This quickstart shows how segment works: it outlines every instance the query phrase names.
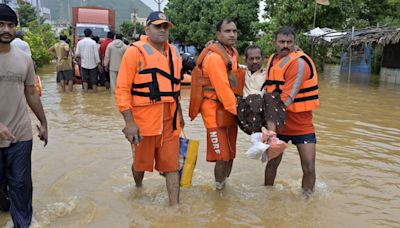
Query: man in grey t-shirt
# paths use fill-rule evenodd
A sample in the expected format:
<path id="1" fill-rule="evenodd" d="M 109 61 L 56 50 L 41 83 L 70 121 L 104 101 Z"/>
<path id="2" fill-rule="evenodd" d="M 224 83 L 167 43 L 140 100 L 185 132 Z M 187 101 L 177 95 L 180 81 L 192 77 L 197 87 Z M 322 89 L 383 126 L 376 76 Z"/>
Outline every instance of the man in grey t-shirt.
<path id="1" fill-rule="evenodd" d="M 47 122 L 40 99 L 34 85 L 34 79 L 35 75 L 32 58 L 9 43 L 15 38 L 18 21 L 16 14 L 11 8 L 4 4 L 0 4 L 0 116 L 0 209 L 5 210 L 9 210 L 15 227 L 28 227 L 32 219 L 32 187 L 31 168 L 32 134 L 31 123 L 26 105 L 27 103 L 42 125 L 38 126 L 39 134 L 39 138 L 47 144 L 48 136 Z M 7 204 L 9 198 L 10 204 Z"/>

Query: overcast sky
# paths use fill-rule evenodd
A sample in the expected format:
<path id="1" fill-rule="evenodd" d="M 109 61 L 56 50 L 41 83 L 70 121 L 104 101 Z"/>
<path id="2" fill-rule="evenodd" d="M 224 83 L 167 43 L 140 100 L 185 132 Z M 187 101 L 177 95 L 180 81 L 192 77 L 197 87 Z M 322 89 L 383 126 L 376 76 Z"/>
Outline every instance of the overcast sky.
<path id="1" fill-rule="evenodd" d="M 168 0 L 143 0 L 141 1 L 143 2 L 151 8 L 152 10 L 157 11 L 158 9 L 158 4 L 155 2 L 158 1 L 156 2 L 162 1 L 161 6 L 161 12 L 165 6 L 168 2 Z"/>
<path id="2" fill-rule="evenodd" d="M 155 2 L 162 1 L 161 6 L 161 11 L 163 11 L 163 9 L 168 2 L 168 0 L 142 0 L 145 4 L 149 6 L 151 9 L 155 11 L 158 10 L 158 4 Z M 261 1 L 260 6 L 258 17 L 260 21 L 263 21 L 262 16 L 263 12 L 264 14 L 264 9 L 265 5 L 264 1 Z"/>

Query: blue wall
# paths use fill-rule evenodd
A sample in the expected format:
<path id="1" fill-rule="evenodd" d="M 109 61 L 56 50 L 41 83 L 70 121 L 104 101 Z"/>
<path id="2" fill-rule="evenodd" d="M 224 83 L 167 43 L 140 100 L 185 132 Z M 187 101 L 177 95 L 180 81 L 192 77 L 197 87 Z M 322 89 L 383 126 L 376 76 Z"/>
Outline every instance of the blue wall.
<path id="1" fill-rule="evenodd" d="M 373 49 L 369 44 L 368 46 L 357 48 L 353 48 L 352 50 L 351 65 L 351 72 L 364 73 L 371 73 L 372 69 L 373 55 Z M 341 57 L 340 64 L 341 72 L 348 72 L 349 70 L 349 53 L 348 51 L 344 51 L 342 52 L 341 53 Z"/>

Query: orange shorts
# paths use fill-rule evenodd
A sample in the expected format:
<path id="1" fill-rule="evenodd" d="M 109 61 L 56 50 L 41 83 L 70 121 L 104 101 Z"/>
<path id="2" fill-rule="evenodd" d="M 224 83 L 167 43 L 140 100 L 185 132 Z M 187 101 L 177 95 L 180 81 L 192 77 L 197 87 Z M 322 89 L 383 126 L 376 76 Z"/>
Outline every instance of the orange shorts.
<path id="1" fill-rule="evenodd" d="M 173 130 L 172 126 L 173 122 L 173 118 L 163 121 L 163 131 L 162 135 L 150 136 L 143 136 L 142 140 L 139 144 L 135 145 L 135 152 L 133 164 L 136 172 L 147 171 L 152 172 L 154 165 L 155 160 L 155 170 L 162 172 L 173 172 L 178 171 L 179 138 L 179 136 L 173 136 Z"/>
<path id="2" fill-rule="evenodd" d="M 237 133 L 238 129 L 237 125 L 232 125 L 232 126 L 216 128 L 207 128 L 207 153 L 206 160 L 209 162 L 221 161 L 226 161 L 233 160 L 236 155 L 236 147 Z"/>

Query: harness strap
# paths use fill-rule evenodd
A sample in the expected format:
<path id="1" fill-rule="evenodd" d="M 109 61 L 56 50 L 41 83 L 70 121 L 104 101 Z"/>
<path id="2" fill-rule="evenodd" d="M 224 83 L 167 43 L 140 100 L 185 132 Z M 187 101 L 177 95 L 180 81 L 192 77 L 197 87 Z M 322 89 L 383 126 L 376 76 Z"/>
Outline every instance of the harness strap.
<path id="1" fill-rule="evenodd" d="M 278 56 L 278 52 L 277 54 L 276 52 L 272 58 L 270 63 L 271 63 L 267 71 L 267 75 L 269 76 L 271 68 L 272 68 L 274 59 Z"/>
<path id="2" fill-rule="evenodd" d="M 141 74 L 149 74 L 156 75 L 156 73 L 158 73 L 162 76 L 169 79 L 169 80 L 175 84 L 179 84 L 180 82 L 180 80 L 174 77 L 174 75 L 169 74 L 166 72 L 160 69 L 156 68 L 149 68 L 144 70 L 143 70 L 138 73 Z M 131 84 L 134 85 L 141 85 L 139 84 Z"/>
<path id="3" fill-rule="evenodd" d="M 176 108 L 174 112 L 173 123 L 173 130 L 177 130 L 177 116 L 179 105 L 179 101 L 180 91 L 166 92 L 161 92 L 159 88 L 159 84 L 157 78 L 157 73 L 166 78 L 170 80 L 171 84 L 171 90 L 174 90 L 174 84 L 180 84 L 181 80 L 174 77 L 175 72 L 174 71 L 174 67 L 172 55 L 171 48 L 168 48 L 169 56 L 169 60 L 170 74 L 160 69 L 156 68 L 150 68 L 139 71 L 139 75 L 144 74 L 151 74 L 152 78 L 151 82 L 136 84 L 132 83 L 131 95 L 133 95 L 145 97 L 149 97 L 151 102 L 161 101 L 161 97 L 169 96 L 174 98 L 176 104 Z M 141 88 L 150 88 L 148 93 L 144 92 L 134 91 L 134 89 Z"/>
<path id="4" fill-rule="evenodd" d="M 310 75 L 309 79 L 312 79 L 314 77 L 314 73 L 313 69 L 312 64 L 308 58 L 304 56 L 300 56 L 300 58 L 302 58 L 309 66 L 311 74 Z"/>
<path id="5" fill-rule="evenodd" d="M 276 88 L 274 91 L 281 93 L 282 91 L 279 87 L 279 85 L 284 85 L 284 82 L 277 81 L 273 80 L 266 80 L 263 84 L 260 91 L 262 91 L 263 90 L 265 86 L 270 85 L 276 84 Z M 310 76 L 308 80 L 312 79 L 314 76 L 313 66 L 311 62 L 306 56 L 303 55 L 299 57 L 299 58 L 303 59 L 308 65 L 310 69 Z M 306 88 L 299 90 L 299 93 L 303 93 L 313 91 L 318 89 L 318 85 L 308 88 Z M 274 59 L 275 59 L 278 54 L 277 53 L 272 57 L 271 62 L 271 63 L 268 69 L 268 73 L 267 75 L 269 76 L 271 68 L 272 68 Z"/>
<path id="6" fill-rule="evenodd" d="M 300 89 L 298 93 L 303 93 L 310 92 L 316 90 L 318 90 L 319 86 L 318 88 L 318 85 L 317 85 L 307 88 Z"/>
<path id="7" fill-rule="evenodd" d="M 319 97 L 318 95 L 314 95 L 312 96 L 305 97 L 299 98 L 295 98 L 293 102 L 295 103 L 297 102 L 301 102 L 305 101 L 314 100 L 318 99 Z"/>
<path id="8" fill-rule="evenodd" d="M 217 42 L 219 43 L 216 44 L 221 51 L 224 55 L 227 66 L 228 74 L 231 70 L 232 72 L 232 62 L 231 62 L 227 52 L 225 48 L 223 47 L 221 43 Z"/>
<path id="9" fill-rule="evenodd" d="M 264 86 L 271 85 L 276 85 L 276 87 L 274 91 L 274 92 L 278 92 L 280 93 L 283 91 L 280 89 L 280 85 L 284 85 L 284 82 L 283 81 L 273 80 L 266 80 L 263 84 L 260 91 L 261 91 L 266 87 Z"/>
<path id="10" fill-rule="evenodd" d="M 173 92 L 159 92 L 160 96 L 166 96 L 173 97 L 175 101 L 176 105 L 176 108 L 174 112 L 173 121 L 173 130 L 177 130 L 177 117 L 179 105 L 179 101 L 180 91 L 177 91 Z M 131 94 L 132 95 L 133 95 L 145 97 L 151 97 L 151 91 L 150 93 L 134 91 L 132 89 Z"/>

